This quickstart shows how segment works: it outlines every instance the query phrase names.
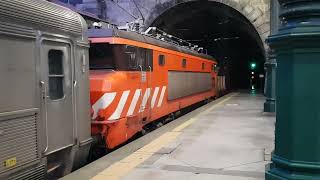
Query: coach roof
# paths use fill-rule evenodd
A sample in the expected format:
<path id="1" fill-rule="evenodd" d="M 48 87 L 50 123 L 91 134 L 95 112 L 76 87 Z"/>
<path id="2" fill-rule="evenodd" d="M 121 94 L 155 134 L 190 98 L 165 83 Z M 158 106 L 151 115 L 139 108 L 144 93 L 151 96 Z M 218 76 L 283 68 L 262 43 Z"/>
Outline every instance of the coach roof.
<path id="1" fill-rule="evenodd" d="M 91 38 L 115 37 L 117 37 L 132 40 L 141 42 L 169 49 L 180 52 L 199 57 L 215 61 L 215 59 L 211 56 L 204 54 L 202 54 L 184 47 L 175 45 L 175 44 L 164 41 L 148 36 L 140 34 L 136 32 L 132 32 L 120 30 L 113 28 L 110 28 L 106 29 L 89 29 L 88 32 L 88 37 Z"/>
<path id="2" fill-rule="evenodd" d="M 85 22 L 81 16 L 75 12 L 65 7 L 52 3 L 42 0 L 2 0 L 0 6 L 0 17 L 7 19 L 11 19 L 11 22 L 17 21 L 28 26 L 36 27 L 39 29 L 57 30 L 61 30 L 67 33 L 72 34 L 77 36 L 81 36 L 86 35 L 87 26 Z"/>

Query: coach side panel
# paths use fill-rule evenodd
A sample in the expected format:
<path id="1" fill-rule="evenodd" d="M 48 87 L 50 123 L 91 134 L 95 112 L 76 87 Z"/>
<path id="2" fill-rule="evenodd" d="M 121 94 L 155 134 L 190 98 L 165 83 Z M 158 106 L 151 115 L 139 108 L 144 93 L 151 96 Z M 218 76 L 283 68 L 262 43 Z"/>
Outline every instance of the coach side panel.
<path id="1" fill-rule="evenodd" d="M 0 160 L 3 164 L 0 168 L 0 179 L 8 177 L 5 176 L 11 176 L 14 172 L 26 167 L 29 167 L 40 161 L 38 132 L 37 132 L 40 117 L 38 100 L 40 97 L 38 86 L 37 71 L 36 38 L 30 29 L 28 38 L 27 38 L 19 34 L 14 35 L 0 34 L 0 82 L 1 86 L 0 105 L 0 143 L 6 146 L 0 146 Z"/>

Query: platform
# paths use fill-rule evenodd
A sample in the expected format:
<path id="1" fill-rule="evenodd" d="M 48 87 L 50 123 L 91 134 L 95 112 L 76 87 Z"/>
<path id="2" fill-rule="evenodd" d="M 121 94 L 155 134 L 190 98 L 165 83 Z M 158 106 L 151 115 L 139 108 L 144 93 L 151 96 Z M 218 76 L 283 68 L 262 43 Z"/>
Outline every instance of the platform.
<path id="1" fill-rule="evenodd" d="M 249 180 L 264 179 L 265 166 L 269 163 L 270 157 L 274 142 L 274 129 L 275 117 L 268 115 L 262 113 L 265 98 L 261 95 L 249 93 L 231 93 L 189 113 L 162 127 L 136 140 L 69 175 L 63 178 L 65 180 L 77 180 L 81 179 L 104 180 L 114 179 L 133 180 L 150 179 L 154 180 L 183 179 L 210 180 L 214 179 L 223 180 Z"/>

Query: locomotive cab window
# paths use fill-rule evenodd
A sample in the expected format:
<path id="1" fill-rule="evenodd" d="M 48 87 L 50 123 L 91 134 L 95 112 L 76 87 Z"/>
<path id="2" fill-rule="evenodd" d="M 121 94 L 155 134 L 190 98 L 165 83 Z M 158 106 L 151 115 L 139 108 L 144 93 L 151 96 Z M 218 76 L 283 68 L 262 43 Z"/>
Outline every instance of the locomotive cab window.
<path id="1" fill-rule="evenodd" d="M 51 100 L 55 100 L 60 99 L 64 97 L 64 90 L 63 86 L 64 82 L 63 63 L 63 52 L 60 50 L 49 50 L 48 55 L 48 63 L 49 73 L 48 77 L 49 81 L 49 96 Z"/>
<path id="2" fill-rule="evenodd" d="M 153 57 L 152 50 L 138 47 L 129 45 L 118 44 L 100 43 L 91 44 L 89 51 L 89 58 L 90 70 L 105 70 L 130 71 L 141 71 L 141 67 L 143 71 L 152 71 L 153 65 L 152 60 Z"/>
<path id="3" fill-rule="evenodd" d="M 107 69 L 113 69 L 116 67 L 115 66 L 114 62 L 116 58 L 116 53 L 121 50 L 120 49 L 118 46 L 111 45 L 106 43 L 100 43 L 96 44 L 92 44 L 90 47 L 89 52 L 89 65 L 91 70 L 97 70 L 102 69 L 100 70 Z"/>
<path id="4" fill-rule="evenodd" d="M 165 64 L 165 56 L 163 55 L 159 55 L 158 59 L 158 63 L 160 66 L 164 66 Z"/>
<path id="5" fill-rule="evenodd" d="M 185 68 L 186 68 L 187 63 L 186 59 L 183 59 L 182 62 L 182 67 Z"/>
<path id="6" fill-rule="evenodd" d="M 133 46 L 117 44 L 102 43 L 99 43 L 95 44 L 91 44 L 89 51 L 89 58 L 90 70 L 108 70 L 129 71 L 134 71 L 139 70 L 138 63 L 138 48 Z"/>
<path id="7" fill-rule="evenodd" d="M 205 68 L 205 63 L 202 63 L 202 70 L 206 69 Z"/>

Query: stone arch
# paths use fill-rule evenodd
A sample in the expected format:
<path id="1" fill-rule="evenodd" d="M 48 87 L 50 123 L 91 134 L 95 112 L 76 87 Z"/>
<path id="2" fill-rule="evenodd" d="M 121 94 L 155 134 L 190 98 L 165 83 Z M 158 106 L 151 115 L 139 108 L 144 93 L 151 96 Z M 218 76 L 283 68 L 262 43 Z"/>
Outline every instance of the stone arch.
<path id="1" fill-rule="evenodd" d="M 267 46 L 265 42 L 266 38 L 269 36 L 270 32 L 269 14 L 269 10 L 265 12 L 264 12 L 260 9 L 257 7 L 253 6 L 250 2 L 250 0 L 207 0 L 213 2 L 221 3 L 230 7 L 237 11 L 245 17 L 252 25 L 255 29 L 259 35 L 265 49 L 267 49 Z M 150 11 L 153 13 L 145 14 L 145 27 L 149 27 L 157 18 L 170 9 L 183 3 L 195 2 L 199 1 L 200 2 L 202 0 L 166 0 L 165 2 L 161 3 L 156 3 Z"/>
<path id="2" fill-rule="evenodd" d="M 264 64 L 266 60 L 266 51 L 267 47 L 265 40 L 269 34 L 269 19 L 266 12 L 257 7 L 249 1 L 243 0 L 179 0 L 166 0 L 162 3 L 156 3 L 150 10 L 151 14 L 144 14 L 145 19 L 144 23 L 145 27 L 154 26 L 158 27 L 169 33 L 181 38 L 187 40 L 205 48 L 209 54 L 216 58 L 224 71 L 220 74 L 225 76 L 228 81 L 227 86 L 228 89 L 244 89 L 248 88 L 251 81 L 251 72 L 249 66 L 250 62 L 256 62 L 257 65 L 256 74 L 260 74 L 264 73 Z M 263 89 L 263 83 L 259 83 L 258 89 Z"/>

